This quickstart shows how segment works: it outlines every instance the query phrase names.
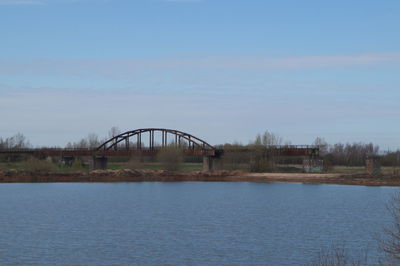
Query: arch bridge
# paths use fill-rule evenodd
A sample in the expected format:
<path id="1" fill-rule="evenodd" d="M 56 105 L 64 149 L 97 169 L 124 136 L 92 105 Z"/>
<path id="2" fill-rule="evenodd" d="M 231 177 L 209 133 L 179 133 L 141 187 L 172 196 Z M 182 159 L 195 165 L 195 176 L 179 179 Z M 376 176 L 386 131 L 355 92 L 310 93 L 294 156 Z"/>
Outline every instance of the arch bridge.
<path id="1" fill-rule="evenodd" d="M 104 152 L 108 154 L 116 153 L 122 153 L 125 151 L 139 151 L 150 154 L 157 152 L 160 149 L 169 146 L 183 148 L 188 155 L 218 156 L 222 154 L 222 150 L 217 149 L 205 141 L 191 134 L 177 130 L 161 128 L 143 128 L 124 132 L 113 137 L 112 137 L 97 147 L 96 151 L 100 152 Z"/>
<path id="2" fill-rule="evenodd" d="M 161 128 L 143 128 L 124 132 L 112 137 L 97 147 L 96 152 L 97 157 L 94 157 L 95 165 L 97 160 L 98 168 L 106 168 L 102 166 L 107 164 L 106 156 L 115 155 L 126 155 L 131 156 L 135 154 L 146 155 L 154 155 L 161 149 L 167 147 L 178 147 L 183 149 L 187 155 L 203 156 L 203 169 L 210 170 L 221 168 L 222 161 L 219 157 L 223 154 L 223 150 L 216 149 L 216 148 L 205 141 L 191 134 L 177 130 Z M 159 142 L 156 141 L 158 138 Z"/>
<path id="3" fill-rule="evenodd" d="M 68 158 L 72 159 L 76 157 L 92 157 L 95 169 L 102 169 L 107 167 L 108 157 L 121 156 L 119 157 L 146 156 L 153 156 L 157 154 L 159 150 L 165 147 L 180 147 L 186 155 L 203 156 L 203 170 L 221 169 L 222 163 L 221 155 L 223 155 L 224 150 L 218 149 L 202 139 L 190 134 L 178 130 L 161 128 L 143 128 L 127 131 L 112 137 L 104 142 L 96 148 L 92 149 L 62 149 L 58 148 L 22 149 L 0 149 L 0 154 L 15 155 L 20 155 L 25 154 L 41 158 L 52 157 Z M 319 148 L 315 146 L 286 146 L 275 146 L 259 147 L 264 156 L 268 157 L 272 155 L 287 156 L 302 156 L 312 158 L 317 158 L 319 154 Z M 240 152 L 250 152 L 249 148 L 243 148 L 233 151 Z M 230 152 L 229 147 L 227 152 Z"/>

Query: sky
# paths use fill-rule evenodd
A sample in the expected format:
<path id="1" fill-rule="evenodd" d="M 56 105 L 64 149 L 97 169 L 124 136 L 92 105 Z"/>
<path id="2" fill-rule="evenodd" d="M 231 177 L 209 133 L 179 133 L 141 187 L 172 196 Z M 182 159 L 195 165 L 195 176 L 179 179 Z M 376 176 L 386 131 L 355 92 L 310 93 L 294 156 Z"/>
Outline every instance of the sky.
<path id="1" fill-rule="evenodd" d="M 21 131 L 36 146 L 63 146 L 93 133 L 105 138 L 110 127 L 117 126 L 122 131 L 151 127 L 162 127 L 180 130 L 202 138 L 212 144 L 235 142 L 247 144 L 259 133 L 270 131 L 295 144 L 312 144 L 316 137 L 322 137 L 328 142 L 373 142 L 385 150 L 397 150 L 400 146 L 400 0 L 340 0 L 332 1 L 310 0 L 95 0 L 0 0 L 0 137 L 9 137 Z"/>

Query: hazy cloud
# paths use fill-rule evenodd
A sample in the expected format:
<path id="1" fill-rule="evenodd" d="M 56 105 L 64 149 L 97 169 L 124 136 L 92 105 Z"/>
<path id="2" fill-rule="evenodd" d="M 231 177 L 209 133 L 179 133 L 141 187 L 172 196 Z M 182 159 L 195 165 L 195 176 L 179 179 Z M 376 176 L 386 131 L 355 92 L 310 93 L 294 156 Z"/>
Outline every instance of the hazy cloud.
<path id="1" fill-rule="evenodd" d="M 51 3 L 64 3 L 83 2 L 107 2 L 110 0 L 0 0 L 0 5 L 39 5 Z"/>
<path id="2" fill-rule="evenodd" d="M 160 0 L 164 2 L 179 3 L 196 3 L 205 2 L 205 0 Z"/>
<path id="3" fill-rule="evenodd" d="M 38 5 L 50 3 L 61 2 L 67 3 L 70 2 L 108 2 L 112 0 L 0 0 L 0 5 Z M 203 2 L 206 0 L 160 0 L 161 2 L 182 3 L 196 3 Z"/>
<path id="4" fill-rule="evenodd" d="M 48 1 L 42 0 L 0 0 L 0 5 L 11 5 L 16 4 L 14 5 L 25 4 L 42 4 Z"/>
<path id="5" fill-rule="evenodd" d="M 274 57 L 256 56 L 218 56 L 171 58 L 147 59 L 132 58 L 124 59 L 75 59 L 53 60 L 0 61 L 0 74 L 12 74 L 16 75 L 23 74 L 48 75 L 48 74 L 67 75 L 93 75 L 105 77 L 118 78 L 133 77 L 144 72 L 153 73 L 157 73 L 165 71 L 188 70 L 207 70 L 211 71 L 220 70 L 234 70 L 267 71 L 272 71 L 333 68 L 350 68 L 368 66 L 387 66 L 400 64 L 400 52 L 389 52 L 385 53 L 373 53 L 341 55 L 313 55 Z"/>
<path id="6" fill-rule="evenodd" d="M 7 125 L 2 131 L 3 136 L 9 136 L 21 131 L 36 145 L 64 145 L 69 141 L 77 140 L 92 132 L 105 136 L 110 127 L 116 125 L 123 130 L 127 130 L 144 127 L 163 127 L 176 128 L 202 137 L 213 144 L 236 141 L 246 143 L 258 133 L 271 129 L 297 144 L 311 143 L 316 136 L 337 133 L 339 138 L 345 136 L 347 141 L 353 141 L 349 134 L 354 133 L 356 141 L 373 141 L 378 144 L 389 145 L 391 140 L 379 138 L 381 132 L 391 133 L 394 137 L 399 130 L 395 122 L 380 128 L 385 121 L 394 121 L 400 114 L 396 104 L 391 105 L 383 102 L 365 102 L 361 100 L 349 104 L 339 101 L 309 99 L 308 101 L 300 101 L 294 97 L 284 101 L 268 101 L 267 105 L 265 100 L 247 96 L 234 97 L 220 96 L 213 97 L 194 95 L 160 95 L 129 93 L 93 93 L 85 91 L 76 92 L 67 90 L 39 89 L 31 92 L 11 92 L 0 96 L 0 120 Z M 332 137 L 331 141 L 341 140 Z"/>

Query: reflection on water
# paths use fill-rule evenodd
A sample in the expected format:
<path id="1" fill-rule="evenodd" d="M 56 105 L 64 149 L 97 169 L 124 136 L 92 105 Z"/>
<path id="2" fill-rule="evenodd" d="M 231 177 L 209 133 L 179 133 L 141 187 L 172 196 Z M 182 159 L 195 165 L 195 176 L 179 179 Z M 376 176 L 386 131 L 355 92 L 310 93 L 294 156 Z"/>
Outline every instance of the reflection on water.
<path id="1" fill-rule="evenodd" d="M 396 188 L 378 187 L 323 185 L 241 183 L 130 183 L 108 184 L 0 184 L 0 264 L 21 264 L 54 265 L 76 264 L 85 265 L 135 264 L 144 265 L 176 264 L 223 265 L 242 264 L 277 265 L 306 264 L 317 254 L 321 247 L 328 247 L 333 243 L 344 243 L 351 253 L 361 252 L 367 246 L 373 256 L 377 245 L 374 237 L 390 219 L 384 205 Z"/>

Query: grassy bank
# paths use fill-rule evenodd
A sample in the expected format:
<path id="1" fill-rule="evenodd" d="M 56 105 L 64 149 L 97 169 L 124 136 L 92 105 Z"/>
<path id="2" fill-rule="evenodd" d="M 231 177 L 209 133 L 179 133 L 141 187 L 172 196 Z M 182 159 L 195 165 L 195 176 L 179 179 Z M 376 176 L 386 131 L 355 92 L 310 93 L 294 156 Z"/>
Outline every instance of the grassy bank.
<path id="1" fill-rule="evenodd" d="M 6 171 L 10 170 L 25 171 L 58 173 L 69 172 L 89 172 L 90 168 L 88 164 L 76 165 L 71 167 L 55 164 L 51 162 L 41 161 L 37 161 L 30 163 L 24 162 L 0 162 L 0 170 Z M 133 165 L 132 163 L 128 162 L 112 162 L 108 164 L 108 169 L 113 170 L 131 169 L 158 170 L 167 170 L 164 164 L 156 162 L 152 163 L 152 162 L 137 164 Z M 179 171 L 202 171 L 202 163 L 182 163 L 179 167 Z"/>
<path id="2" fill-rule="evenodd" d="M 318 174 L 296 173 L 252 173 L 240 171 L 215 171 L 211 172 L 193 171 L 181 171 L 149 170 L 145 169 L 139 170 L 123 169 L 125 170 L 104 170 L 50 173 L 42 172 L 34 172 L 12 169 L 14 170 L 0 171 L 0 183 L 44 183 L 49 182 L 53 183 L 58 182 L 255 182 L 272 183 L 276 182 L 285 183 L 324 184 L 356 185 L 371 186 L 400 186 L 400 175 L 385 175 L 373 176 L 365 174 L 350 174 L 328 173 Z"/>

